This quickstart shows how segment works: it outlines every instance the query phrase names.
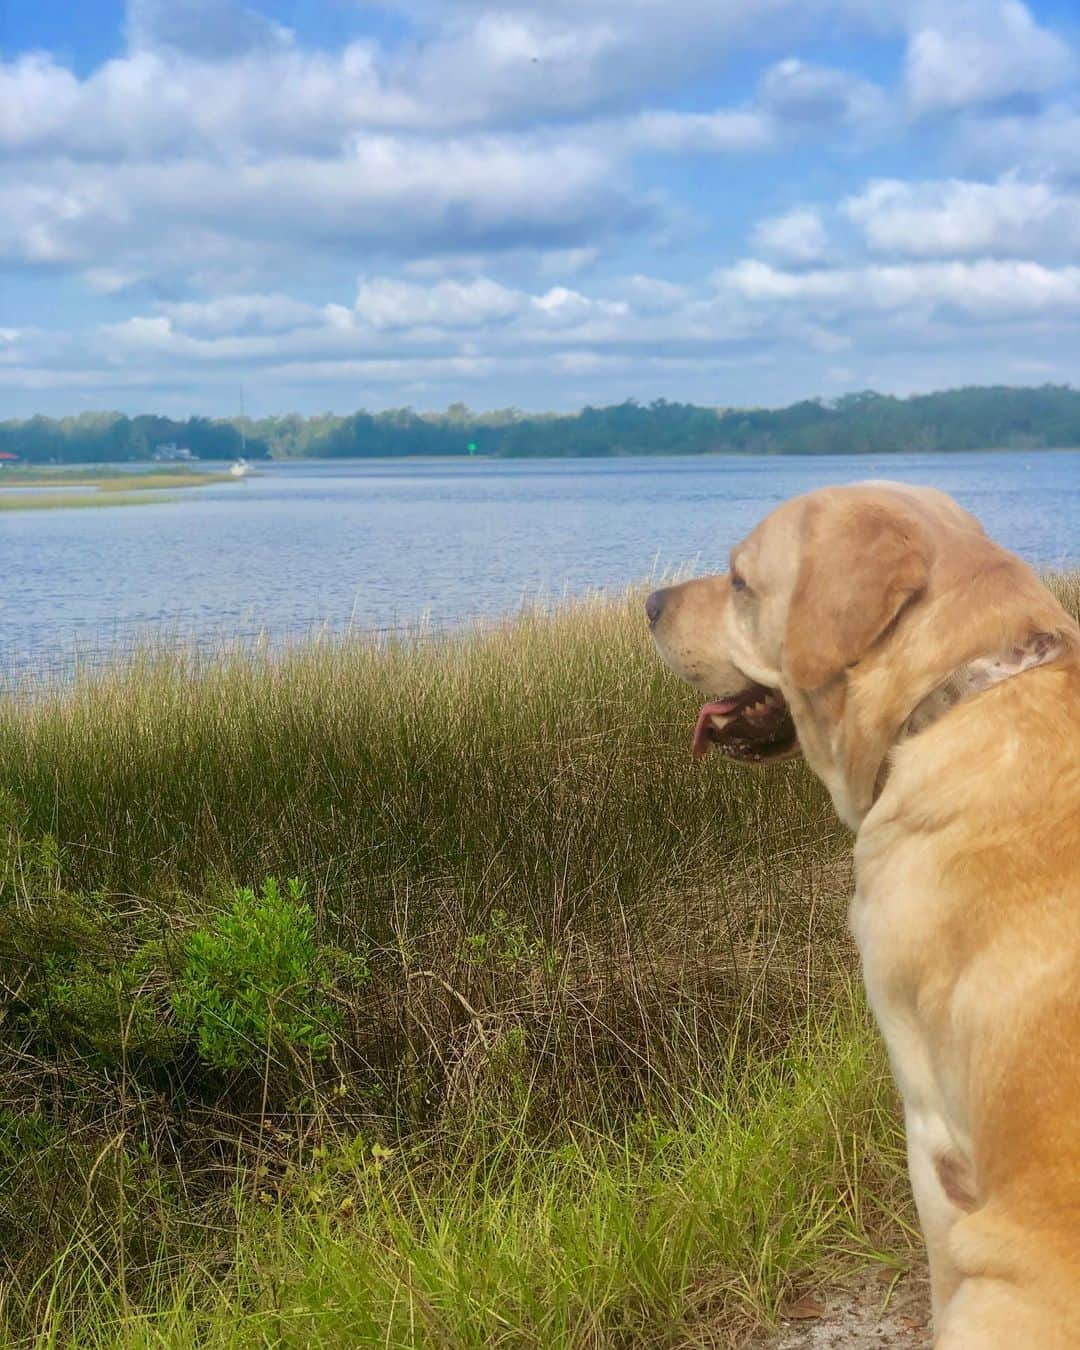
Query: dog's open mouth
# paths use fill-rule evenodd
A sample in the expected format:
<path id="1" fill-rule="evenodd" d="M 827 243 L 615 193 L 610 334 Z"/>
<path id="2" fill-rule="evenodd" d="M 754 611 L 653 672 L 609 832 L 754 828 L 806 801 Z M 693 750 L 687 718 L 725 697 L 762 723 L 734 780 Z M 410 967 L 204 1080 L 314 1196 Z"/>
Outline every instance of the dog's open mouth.
<path id="1" fill-rule="evenodd" d="M 737 760 L 760 763 L 790 756 L 798 751 L 798 739 L 788 705 L 780 692 L 755 683 L 739 695 L 707 703 L 700 709 L 691 748 L 695 757 L 701 757 L 714 748 Z"/>

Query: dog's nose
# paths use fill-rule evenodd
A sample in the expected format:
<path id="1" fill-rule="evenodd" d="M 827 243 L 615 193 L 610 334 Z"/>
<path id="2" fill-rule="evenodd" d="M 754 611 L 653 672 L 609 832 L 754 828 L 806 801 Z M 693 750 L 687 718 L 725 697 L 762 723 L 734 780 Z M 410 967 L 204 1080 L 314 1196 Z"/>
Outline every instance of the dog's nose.
<path id="1" fill-rule="evenodd" d="M 666 591 L 661 589 L 653 592 L 648 596 L 645 602 L 645 609 L 650 627 L 654 627 L 661 615 L 666 597 Z"/>

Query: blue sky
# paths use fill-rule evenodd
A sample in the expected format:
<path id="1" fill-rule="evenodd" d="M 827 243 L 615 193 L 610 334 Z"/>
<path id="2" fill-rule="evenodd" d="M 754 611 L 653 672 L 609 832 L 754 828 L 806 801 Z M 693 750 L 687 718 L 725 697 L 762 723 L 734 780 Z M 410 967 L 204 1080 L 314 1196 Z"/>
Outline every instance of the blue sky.
<path id="1" fill-rule="evenodd" d="M 0 0 L 0 418 L 99 409 L 218 414 L 446 406 L 552 408 L 658 396 L 721 405 L 777 404 L 871 387 L 901 394 L 965 383 L 1040 383 L 1075 379 L 1080 343 L 1080 14 L 1072 0 L 395 0 L 377 6 L 344 0 Z"/>

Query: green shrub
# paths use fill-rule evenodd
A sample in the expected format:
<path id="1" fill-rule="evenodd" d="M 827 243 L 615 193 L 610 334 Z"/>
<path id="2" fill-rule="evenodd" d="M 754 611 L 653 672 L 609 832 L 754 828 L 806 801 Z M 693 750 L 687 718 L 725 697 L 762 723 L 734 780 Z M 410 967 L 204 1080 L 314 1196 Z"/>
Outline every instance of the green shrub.
<path id="1" fill-rule="evenodd" d="M 505 909 L 495 907 L 490 913 L 488 927 L 482 931 L 466 934 L 464 938 L 464 954 L 467 961 L 474 964 L 489 963 L 504 967 L 512 967 L 520 963 L 530 963 L 537 966 L 544 964 L 545 954 L 543 944 L 538 938 L 531 937 L 523 921 L 510 919 Z"/>
<path id="2" fill-rule="evenodd" d="M 75 1049 L 90 1063 L 106 1070 L 172 1063 L 177 1047 L 177 1034 L 168 1017 L 168 1007 L 162 995 L 165 980 L 160 943 L 147 943 L 126 960 L 103 960 L 53 953 L 43 957 L 37 965 L 33 1000 L 22 1021 L 38 1038 L 60 1048 Z"/>
<path id="3" fill-rule="evenodd" d="M 210 928 L 196 931 L 186 943 L 185 963 L 173 995 L 173 1006 L 182 1027 L 196 1038 L 200 1057 L 214 1069 L 230 1069 L 284 1050 L 318 1059 L 330 1053 L 333 1032 L 340 1019 L 327 998 L 330 985 L 328 972 L 316 946 L 313 912 L 303 900 L 303 884 L 295 878 L 287 882 L 284 895 L 271 877 L 257 894 L 252 888 L 237 888 L 231 907 Z"/>
<path id="4" fill-rule="evenodd" d="M 0 1017 L 25 1052 L 74 1054 L 79 1064 L 111 1073 L 172 1060 L 177 1038 L 164 994 L 169 979 L 160 917 L 127 897 L 67 891 L 61 882 L 66 855 L 51 832 L 31 839 L 24 835 L 22 813 L 13 797 L 0 791 L 0 985 L 6 993 Z"/>

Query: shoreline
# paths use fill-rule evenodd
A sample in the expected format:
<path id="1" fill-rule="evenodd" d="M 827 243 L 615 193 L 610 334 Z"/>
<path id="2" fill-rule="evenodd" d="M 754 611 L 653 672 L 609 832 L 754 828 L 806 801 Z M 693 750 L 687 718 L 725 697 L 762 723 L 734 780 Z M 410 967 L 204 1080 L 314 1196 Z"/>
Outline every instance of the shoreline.
<path id="1" fill-rule="evenodd" d="M 981 454 L 1007 455 L 1054 454 L 1080 451 L 1078 444 L 1027 447 L 985 446 L 950 449 L 919 449 L 799 451 L 788 450 L 770 451 L 734 449 L 638 453 L 618 450 L 596 454 L 577 453 L 537 455 L 477 453 L 473 455 L 456 453 L 436 454 L 311 456 L 272 455 L 251 460 L 251 475 L 257 474 L 260 465 L 301 465 L 428 463 L 564 463 L 570 461 L 603 462 L 618 461 L 728 459 L 793 460 L 922 457 L 948 457 Z M 128 471 L 134 476 L 143 471 L 150 472 L 151 460 L 103 462 L 92 460 L 68 460 L 61 464 L 33 465 L 28 467 L 58 474 L 97 466 L 114 473 Z M 0 491 L 5 487 L 5 475 L 20 473 L 18 468 L 0 467 Z M 228 460 L 207 460 L 194 463 L 211 465 L 228 464 Z M 229 474 L 218 474 L 220 481 L 232 480 Z"/>

